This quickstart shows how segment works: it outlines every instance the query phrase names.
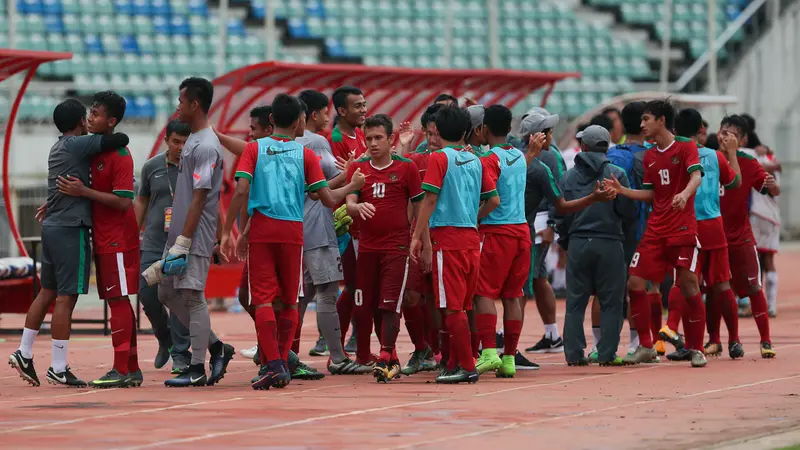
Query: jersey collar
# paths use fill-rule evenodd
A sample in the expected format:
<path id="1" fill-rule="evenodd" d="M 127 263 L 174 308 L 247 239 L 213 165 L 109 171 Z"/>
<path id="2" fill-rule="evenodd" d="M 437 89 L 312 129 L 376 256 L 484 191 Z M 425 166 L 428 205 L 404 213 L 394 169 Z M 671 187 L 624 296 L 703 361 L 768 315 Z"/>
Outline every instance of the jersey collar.
<path id="1" fill-rule="evenodd" d="M 277 141 L 288 142 L 294 140 L 288 136 L 278 134 L 274 134 L 270 136 L 269 137 Z"/>

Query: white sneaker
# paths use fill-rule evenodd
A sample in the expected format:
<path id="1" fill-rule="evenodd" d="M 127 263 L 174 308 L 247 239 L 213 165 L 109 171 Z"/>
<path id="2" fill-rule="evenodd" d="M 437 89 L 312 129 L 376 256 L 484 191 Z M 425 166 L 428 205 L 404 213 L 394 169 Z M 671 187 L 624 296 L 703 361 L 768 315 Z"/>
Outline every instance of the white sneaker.
<path id="1" fill-rule="evenodd" d="M 258 351 L 258 345 L 256 345 L 250 348 L 240 350 L 240 353 L 243 357 L 252 359 L 256 354 Z"/>

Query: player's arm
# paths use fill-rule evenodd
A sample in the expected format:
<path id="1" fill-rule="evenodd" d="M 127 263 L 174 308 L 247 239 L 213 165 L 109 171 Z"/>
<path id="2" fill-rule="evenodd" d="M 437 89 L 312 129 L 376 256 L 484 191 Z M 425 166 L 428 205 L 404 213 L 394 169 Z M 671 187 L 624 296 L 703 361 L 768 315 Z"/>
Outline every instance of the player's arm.
<path id="1" fill-rule="evenodd" d="M 780 187 L 777 183 L 773 175 L 767 173 L 761 165 L 755 159 L 751 159 L 746 162 L 752 166 L 752 171 L 755 175 L 751 178 L 753 182 L 751 187 L 764 195 L 769 195 L 773 197 L 779 196 L 781 191 Z"/>
<path id="2" fill-rule="evenodd" d="M 142 169 L 141 177 L 142 179 L 134 204 L 134 209 L 137 222 L 137 228 L 141 229 L 148 210 L 150 197 L 151 193 L 149 181 L 150 173 L 148 164 L 145 164 Z"/>
<path id="3" fill-rule="evenodd" d="M 319 160 L 314 152 L 309 149 L 305 149 L 304 168 L 307 188 L 305 189 L 310 193 L 316 193 L 323 205 L 329 208 L 334 208 L 339 204 L 343 202 L 348 194 L 359 190 L 363 186 L 365 178 L 360 169 L 356 169 L 352 174 L 351 180 L 344 186 L 337 189 L 330 189 L 320 166 Z"/>
<path id="4" fill-rule="evenodd" d="M 636 218 L 637 210 L 635 202 L 629 198 L 624 196 L 617 196 L 613 201 L 614 209 L 617 215 L 627 224 L 631 223 Z M 623 172 L 621 172 L 619 180 L 620 184 L 624 187 L 629 187 L 630 185 L 627 175 Z"/>
<path id="5" fill-rule="evenodd" d="M 219 155 L 215 149 L 202 145 L 197 147 L 193 153 L 193 163 L 194 167 L 184 167 L 184 170 L 192 170 L 193 184 L 193 194 L 181 234 L 185 238 L 190 239 L 194 236 L 202 214 L 208 195 L 212 188 L 212 179 L 214 170 L 217 163 L 217 159 Z"/>
<path id="6" fill-rule="evenodd" d="M 78 178 L 71 176 L 57 178 L 57 185 L 60 192 L 65 195 L 81 197 L 85 197 L 93 201 L 95 201 L 117 210 L 124 211 L 131 207 L 133 203 L 133 197 L 132 192 L 112 193 L 98 191 L 85 186 Z"/>
<path id="7" fill-rule="evenodd" d="M 738 163 L 738 158 L 736 158 L 734 149 L 734 154 L 731 159 L 725 158 L 727 157 L 720 152 L 716 152 L 720 174 L 720 184 L 726 189 L 735 189 L 740 187 L 742 183 L 741 169 Z"/>
<path id="8" fill-rule="evenodd" d="M 70 148 L 70 152 L 79 153 L 84 157 L 88 157 L 103 152 L 114 151 L 126 147 L 129 143 L 129 137 L 123 133 L 114 133 L 109 135 L 91 135 L 79 136 L 74 139 Z"/>
<path id="9" fill-rule="evenodd" d="M 359 202 L 360 195 L 358 191 L 346 195 L 346 211 L 348 216 L 353 217 L 359 217 L 363 220 L 371 219 L 374 215 L 376 210 L 373 204 L 366 202 Z"/>
<path id="10" fill-rule="evenodd" d="M 237 156 L 241 156 L 243 154 L 248 142 L 243 140 L 226 135 L 214 129 L 214 131 L 219 140 L 221 145 L 232 153 Z"/>
<path id="11" fill-rule="evenodd" d="M 248 144 L 245 149 L 241 158 L 238 163 L 234 177 L 237 184 L 228 209 L 227 215 L 222 227 L 220 239 L 224 240 L 229 237 L 238 214 L 244 213 L 247 218 L 247 223 L 240 223 L 241 227 L 249 230 L 249 216 L 246 208 L 255 169 L 258 158 L 258 144 L 254 142 Z"/>

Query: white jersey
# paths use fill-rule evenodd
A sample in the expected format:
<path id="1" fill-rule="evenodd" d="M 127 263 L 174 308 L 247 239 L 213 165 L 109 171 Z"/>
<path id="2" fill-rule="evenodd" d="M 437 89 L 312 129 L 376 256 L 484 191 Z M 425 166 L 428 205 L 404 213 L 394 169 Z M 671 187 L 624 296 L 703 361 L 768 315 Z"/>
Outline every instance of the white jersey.
<path id="1" fill-rule="evenodd" d="M 751 197 L 751 207 L 750 214 L 757 216 L 776 225 L 780 225 L 780 214 L 778 197 L 774 197 L 767 195 L 761 195 L 753 190 L 753 194 Z M 763 165 L 772 161 L 768 156 L 764 155 L 765 156 L 757 156 L 756 159 Z M 773 175 L 777 183 L 779 184 L 780 173 L 776 171 Z"/>

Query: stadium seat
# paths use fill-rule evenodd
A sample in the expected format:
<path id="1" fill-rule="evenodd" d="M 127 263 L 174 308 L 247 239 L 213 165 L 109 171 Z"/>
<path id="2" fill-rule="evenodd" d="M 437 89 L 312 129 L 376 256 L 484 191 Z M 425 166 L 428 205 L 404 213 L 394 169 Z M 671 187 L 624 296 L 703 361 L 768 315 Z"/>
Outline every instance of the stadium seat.
<path id="1" fill-rule="evenodd" d="M 138 34 L 153 34 L 153 24 L 150 18 L 145 16 L 135 16 L 134 21 L 134 28 Z"/>
<path id="2" fill-rule="evenodd" d="M 132 0 L 114 0 L 113 6 L 114 10 L 117 14 L 130 15 L 135 15 L 135 10 L 132 3 Z"/>
<path id="3" fill-rule="evenodd" d="M 120 44 L 121 52 L 126 53 L 130 53 L 139 54 L 139 49 L 138 44 L 135 36 L 131 35 L 122 35 L 119 42 Z"/>
<path id="4" fill-rule="evenodd" d="M 114 24 L 116 32 L 120 34 L 134 34 L 134 26 L 131 20 L 130 16 L 120 14 L 115 16 L 115 24 Z"/>

